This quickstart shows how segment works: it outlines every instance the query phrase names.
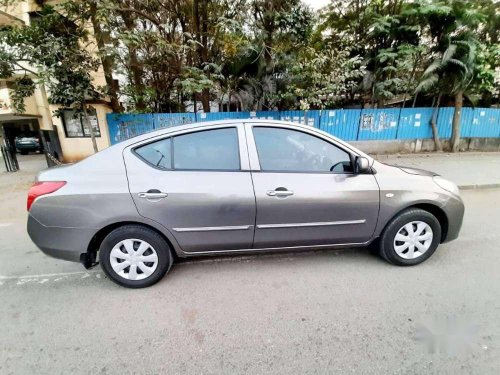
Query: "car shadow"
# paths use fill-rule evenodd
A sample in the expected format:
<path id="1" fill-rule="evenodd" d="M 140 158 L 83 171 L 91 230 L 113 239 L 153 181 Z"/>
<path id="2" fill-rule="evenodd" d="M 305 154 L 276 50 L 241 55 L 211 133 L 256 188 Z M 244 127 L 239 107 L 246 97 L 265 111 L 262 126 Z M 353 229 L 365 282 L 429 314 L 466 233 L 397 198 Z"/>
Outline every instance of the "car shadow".
<path id="1" fill-rule="evenodd" d="M 246 268 L 250 268 L 254 271 L 257 267 L 268 268 L 293 263 L 302 266 L 313 266 L 327 262 L 348 265 L 356 264 L 356 266 L 369 265 L 390 266 L 379 257 L 371 252 L 369 248 L 363 247 L 356 248 L 328 249 L 284 251 L 278 251 L 253 254 L 238 254 L 224 255 L 204 256 L 189 258 L 181 258 L 177 259 L 169 273 L 160 283 L 167 282 L 172 282 L 179 277 L 188 277 L 189 272 L 196 272 L 205 270 L 211 273 L 210 269 L 217 268 L 218 271 L 230 271 L 234 269 L 244 270 Z"/>

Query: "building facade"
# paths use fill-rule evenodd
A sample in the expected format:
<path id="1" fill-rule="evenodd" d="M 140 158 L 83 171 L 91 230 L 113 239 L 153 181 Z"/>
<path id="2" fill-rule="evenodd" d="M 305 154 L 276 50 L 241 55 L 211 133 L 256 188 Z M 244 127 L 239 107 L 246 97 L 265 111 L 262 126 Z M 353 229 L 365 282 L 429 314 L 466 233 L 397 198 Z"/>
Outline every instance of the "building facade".
<path id="1" fill-rule="evenodd" d="M 90 155 L 94 152 L 89 130 L 83 125 L 81 120 L 75 117 L 71 108 L 63 108 L 63 116 L 58 117 L 53 113 L 61 107 L 49 103 L 50 94 L 43 85 L 36 87 L 35 94 L 25 100 L 25 109 L 23 113 L 16 113 L 11 104 L 12 82 L 8 80 L 0 80 L 0 137 L 0 141 L 13 147 L 15 138 L 25 135 L 40 134 L 40 130 L 47 134 L 51 134 L 52 143 L 57 138 L 58 148 L 52 148 L 55 157 L 64 162 L 74 162 Z M 9 25 L 21 27 L 29 25 L 33 18 L 40 9 L 40 1 L 31 0 L 15 1 L 10 5 L 0 7 L 0 25 Z M 89 114 L 99 150 L 106 148 L 110 145 L 109 134 L 105 115 L 110 112 L 109 98 L 103 98 L 96 101 L 89 101 L 91 110 Z M 105 87 L 106 84 L 102 68 L 92 75 L 93 82 L 96 86 Z M 96 43 L 86 46 L 92 54 L 98 51 Z M 45 1 L 44 3 L 54 5 L 59 1 Z"/>

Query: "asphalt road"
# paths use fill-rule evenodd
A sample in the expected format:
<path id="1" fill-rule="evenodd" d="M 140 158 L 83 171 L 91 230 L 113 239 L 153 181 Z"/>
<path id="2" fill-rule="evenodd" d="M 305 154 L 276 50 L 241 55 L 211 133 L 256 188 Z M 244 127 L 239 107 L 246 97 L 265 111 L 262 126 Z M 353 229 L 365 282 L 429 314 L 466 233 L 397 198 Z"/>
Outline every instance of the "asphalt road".
<path id="1" fill-rule="evenodd" d="M 305 373 L 420 374 L 498 374 L 500 367 L 500 230 L 499 190 L 465 191 L 463 195 L 466 205 L 464 228 L 458 240 L 440 247 L 430 260 L 416 268 L 401 268 L 389 265 L 366 251 L 357 249 L 216 259 L 188 262 L 174 266 L 166 278 L 152 288 L 137 290 L 120 288 L 105 278 L 100 268 L 87 272 L 78 265 L 46 257 L 36 249 L 25 233 L 25 195 L 17 190 L 3 189 L 0 195 L 0 374 L 120 373 L 165 374 L 187 373 L 192 374 L 301 374 Z"/>

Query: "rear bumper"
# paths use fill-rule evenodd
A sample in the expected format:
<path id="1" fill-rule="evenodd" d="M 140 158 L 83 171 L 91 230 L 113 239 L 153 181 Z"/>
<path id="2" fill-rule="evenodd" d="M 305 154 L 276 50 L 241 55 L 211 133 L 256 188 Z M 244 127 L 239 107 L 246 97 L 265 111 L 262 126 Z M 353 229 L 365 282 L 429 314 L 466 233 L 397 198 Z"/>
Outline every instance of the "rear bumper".
<path id="1" fill-rule="evenodd" d="M 446 236 L 442 241 L 443 243 L 455 240 L 458 236 L 461 229 L 464 215 L 465 209 L 462 199 L 459 197 L 452 197 L 446 204 L 443 208 L 446 214 L 448 221 L 448 226 Z"/>
<path id="2" fill-rule="evenodd" d="M 16 149 L 26 151 L 37 151 L 41 149 L 42 148 L 38 145 L 34 144 L 17 144 L 15 145 Z"/>
<path id="3" fill-rule="evenodd" d="M 35 244 L 41 251 L 50 256 L 61 259 L 76 262 L 80 262 L 80 256 L 87 252 L 87 248 L 96 230 L 85 228 L 75 228 L 53 227 L 44 226 L 30 214 L 28 216 L 27 230 L 30 237 Z"/>

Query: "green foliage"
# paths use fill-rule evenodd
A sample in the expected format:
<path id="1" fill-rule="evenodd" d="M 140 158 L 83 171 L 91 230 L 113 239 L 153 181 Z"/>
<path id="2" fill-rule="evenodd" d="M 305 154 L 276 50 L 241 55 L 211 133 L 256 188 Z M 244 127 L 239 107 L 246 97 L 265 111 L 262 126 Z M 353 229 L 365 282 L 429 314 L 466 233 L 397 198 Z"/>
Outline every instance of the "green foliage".
<path id="1" fill-rule="evenodd" d="M 68 1 L 57 7 L 44 6 L 31 26 L 0 29 L 0 61 L 0 77 L 14 79 L 16 109 L 21 111 L 24 98 L 33 86 L 21 84 L 19 79 L 30 78 L 34 84 L 47 84 L 52 102 L 68 105 L 99 97 L 99 92 L 118 96 L 128 111 L 147 112 L 185 111 L 188 103 L 201 103 L 206 111 L 210 101 L 224 103 L 231 99 L 242 110 L 316 108 L 331 106 L 383 106 L 411 99 L 417 94 L 422 103 L 430 104 L 435 95 L 453 96 L 457 91 L 464 91 L 470 99 L 486 105 L 499 104 L 499 44 L 500 14 L 497 0 L 332 0 L 325 9 L 314 13 L 300 0 L 115 0 Z M 108 89 L 95 87 L 91 77 L 101 64 L 107 77 Z M 113 78 L 119 79 L 119 86 L 109 88 Z M 96 53 L 89 53 L 89 44 Z M 100 49 L 95 49 L 94 37 Z M 14 2 L 21 0 L 0 0 Z"/>
<path id="2" fill-rule="evenodd" d="M 362 63 L 362 59 L 358 56 L 351 57 L 348 49 L 336 49 L 332 44 L 323 49 L 317 50 L 311 47 L 307 47 L 300 51 L 295 62 L 290 68 L 284 85 L 285 89 L 278 94 L 282 107 L 294 107 L 294 103 L 300 103 L 300 109 L 307 110 L 313 108 L 323 108 L 340 104 L 346 102 L 351 94 L 357 89 L 359 79 L 363 77 L 365 68 Z"/>
<path id="3" fill-rule="evenodd" d="M 9 46 L 2 53 L 2 73 L 5 78 L 13 75 L 14 81 L 12 100 L 15 110 L 21 113 L 24 109 L 24 98 L 33 94 L 35 85 L 40 84 L 45 85 L 50 93 L 50 102 L 64 106 L 81 105 L 85 100 L 98 97 L 97 89 L 92 85 L 91 72 L 96 71 L 99 65 L 81 45 L 89 39 L 86 30 L 65 17 L 53 7 L 44 6 L 38 13 L 29 26 L 16 26 L 0 30 L 0 45 Z"/>
<path id="4" fill-rule="evenodd" d="M 475 104 L 481 96 L 494 93 L 495 70 L 494 65 L 490 63 L 491 59 L 490 52 L 498 48 L 498 43 L 486 44 L 478 30 L 488 19 L 481 8 L 460 0 L 452 0 L 438 6 L 423 6 L 422 14 L 428 17 L 434 23 L 430 24 L 431 35 L 435 41 L 432 51 L 434 57 L 429 62 L 416 89 L 417 92 L 452 95 L 463 93 Z"/>

